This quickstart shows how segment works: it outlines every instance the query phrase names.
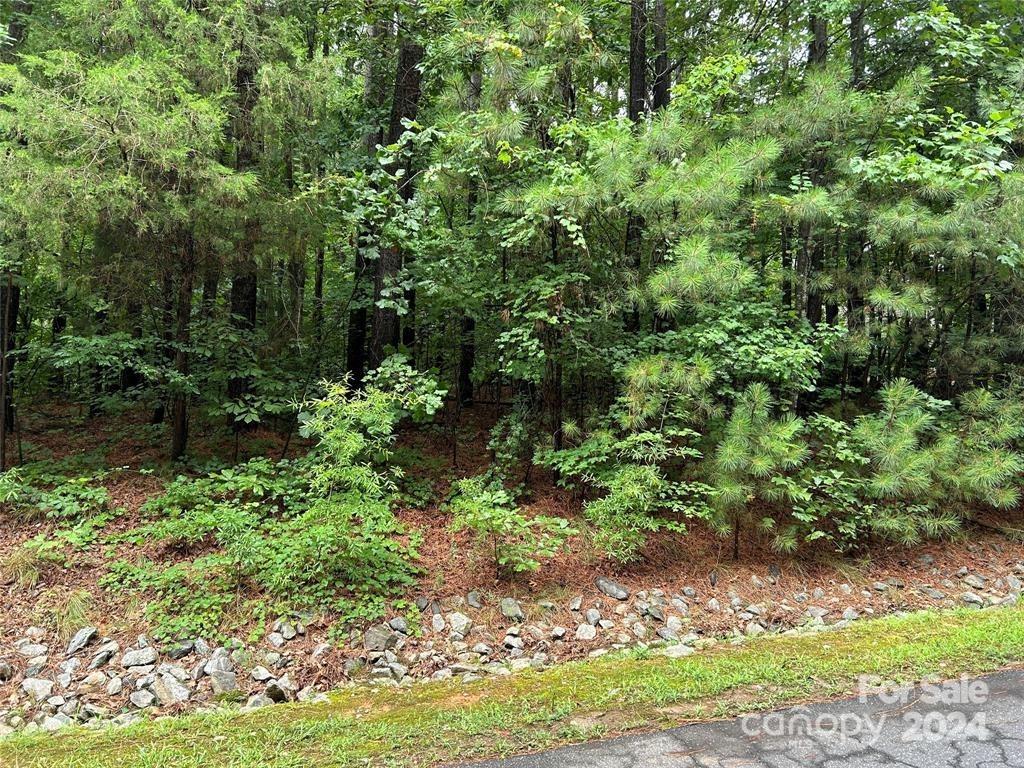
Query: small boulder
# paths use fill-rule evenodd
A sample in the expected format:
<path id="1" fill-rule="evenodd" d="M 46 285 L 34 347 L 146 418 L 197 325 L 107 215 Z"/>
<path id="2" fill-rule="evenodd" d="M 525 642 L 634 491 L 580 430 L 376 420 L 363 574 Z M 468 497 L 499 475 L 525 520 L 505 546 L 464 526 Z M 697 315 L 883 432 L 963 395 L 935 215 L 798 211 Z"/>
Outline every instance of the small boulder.
<path id="1" fill-rule="evenodd" d="M 30 677 L 23 680 L 20 687 L 36 702 L 42 701 L 48 698 L 51 694 L 54 684 L 52 681 L 39 678 L 32 678 Z"/>
<path id="2" fill-rule="evenodd" d="M 173 675 L 165 673 L 159 676 L 151 687 L 151 690 L 163 706 L 170 706 L 188 701 L 191 695 L 189 689 Z"/>
<path id="3" fill-rule="evenodd" d="M 365 650 L 370 651 L 382 652 L 395 646 L 397 642 L 398 638 L 394 631 L 384 625 L 374 625 L 364 633 L 363 640 L 363 645 Z"/>
<path id="4" fill-rule="evenodd" d="M 612 579 L 603 576 L 596 579 L 595 584 L 602 593 L 616 600 L 623 601 L 627 600 L 631 593 L 624 587 Z"/>
<path id="5" fill-rule="evenodd" d="M 121 661 L 121 665 L 125 668 L 146 666 L 154 664 L 157 660 L 158 654 L 155 648 L 151 647 L 146 647 L 129 651 L 124 654 Z"/>
<path id="6" fill-rule="evenodd" d="M 448 622 L 453 633 L 465 637 L 469 632 L 472 627 L 473 621 L 467 616 L 459 612 L 453 612 L 448 617 Z"/>
<path id="7" fill-rule="evenodd" d="M 85 648 L 96 636 L 98 632 L 97 628 L 93 626 L 87 626 L 78 630 L 69 642 L 65 653 L 70 656 Z"/>
<path id="8" fill-rule="evenodd" d="M 211 680 L 212 688 L 215 695 L 220 695 L 233 692 L 238 689 L 237 681 L 237 677 L 234 672 L 220 670 L 216 670 L 209 674 Z"/>
<path id="9" fill-rule="evenodd" d="M 129 698 L 131 704 L 140 709 L 151 707 L 156 703 L 156 698 L 154 694 L 147 690 L 137 690 L 132 693 Z"/>
<path id="10" fill-rule="evenodd" d="M 500 613 L 506 618 L 514 621 L 518 621 L 524 619 L 524 614 L 520 603 L 516 599 L 509 597 L 501 599 L 500 606 Z"/>
<path id="11" fill-rule="evenodd" d="M 589 642 L 594 640 L 597 635 L 597 631 L 595 627 L 588 623 L 583 623 L 578 626 L 575 635 L 575 639 L 579 641 Z"/>

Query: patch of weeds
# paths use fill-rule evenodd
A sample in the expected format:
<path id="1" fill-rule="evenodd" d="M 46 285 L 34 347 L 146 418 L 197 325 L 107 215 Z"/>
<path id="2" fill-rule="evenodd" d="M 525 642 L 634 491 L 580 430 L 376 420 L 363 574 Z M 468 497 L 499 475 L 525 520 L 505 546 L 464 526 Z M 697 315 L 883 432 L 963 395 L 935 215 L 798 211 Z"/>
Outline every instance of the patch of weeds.
<path id="1" fill-rule="evenodd" d="M 146 560 L 136 564 L 121 560 L 110 565 L 108 573 L 99 581 L 102 587 L 150 595 L 144 606 L 144 615 L 152 626 L 152 634 L 159 639 L 170 640 L 196 637 L 219 638 L 226 618 L 238 601 L 236 589 L 238 581 L 232 577 L 230 565 L 222 556 L 214 555 L 165 567 Z"/>
<path id="2" fill-rule="evenodd" d="M 94 599 L 88 591 L 78 590 L 53 589 L 46 592 L 39 601 L 37 609 L 41 622 L 56 632 L 63 641 L 67 641 L 78 630 L 91 623 L 90 616 L 94 609 Z"/>
<path id="3" fill-rule="evenodd" d="M 109 510 L 109 491 L 98 483 L 110 475 L 111 471 L 69 476 L 55 472 L 53 463 L 45 462 L 13 468 L 0 475 L 0 501 L 9 509 L 24 519 L 31 520 L 47 519 L 69 521 L 78 521 Z"/>
<path id="4" fill-rule="evenodd" d="M 31 589 L 39 583 L 46 568 L 53 564 L 53 560 L 38 548 L 30 546 L 31 541 L 23 544 L 15 549 L 0 562 L 0 578 L 6 583 L 12 583 L 22 589 Z"/>

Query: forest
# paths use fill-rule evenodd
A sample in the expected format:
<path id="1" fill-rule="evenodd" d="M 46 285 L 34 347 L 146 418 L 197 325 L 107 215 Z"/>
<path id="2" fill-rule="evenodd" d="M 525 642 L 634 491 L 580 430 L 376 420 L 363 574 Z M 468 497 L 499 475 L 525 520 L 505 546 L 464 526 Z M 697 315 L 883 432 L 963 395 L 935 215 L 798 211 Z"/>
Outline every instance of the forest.
<path id="1" fill-rule="evenodd" d="M 658 587 L 657 575 L 780 577 L 974 553 L 980 546 L 1022 556 L 1024 483 L 1024 10 L 1018 0 L 7 0 L 0 5 L 0 581 L 14 622 L 41 623 L 68 638 L 84 624 L 139 630 L 168 643 L 321 627 L 329 644 L 385 652 L 358 633 L 368 622 L 413 638 L 463 621 L 425 608 L 433 598 L 470 592 L 469 606 L 511 596 L 568 599 L 578 583 L 619 601 L 616 592 Z M 748 635 L 759 614 L 680 594 L 678 606 L 739 615 Z M 905 576 L 865 589 L 865 599 L 891 601 Z M 515 599 L 499 600 L 502 620 L 522 619 Z M 659 597 L 640 616 L 664 630 Z"/>

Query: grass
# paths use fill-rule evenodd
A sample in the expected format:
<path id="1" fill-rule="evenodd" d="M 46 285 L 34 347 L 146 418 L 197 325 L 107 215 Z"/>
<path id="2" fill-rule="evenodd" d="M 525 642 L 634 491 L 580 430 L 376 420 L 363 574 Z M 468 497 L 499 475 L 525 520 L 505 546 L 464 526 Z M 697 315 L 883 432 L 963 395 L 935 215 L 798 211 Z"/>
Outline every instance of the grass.
<path id="1" fill-rule="evenodd" d="M 0 742 L 0 765 L 12 768 L 273 768 L 367 766 L 427 766 L 535 750 L 632 730 L 665 727 L 688 720 L 729 716 L 806 700 L 839 696 L 854 690 L 859 675 L 868 674 L 907 683 L 929 675 L 952 677 L 962 673 L 981 673 L 1024 661 L 1024 610 L 1008 608 L 982 611 L 927 612 L 860 622 L 846 629 L 817 635 L 760 638 L 737 647 L 722 646 L 675 661 L 645 652 L 586 661 L 465 685 L 452 682 L 426 684 L 410 689 L 352 689 L 336 693 L 328 703 L 281 705 L 244 713 L 230 711 L 173 718 L 99 731 L 74 730 L 60 735 L 15 736 Z"/>

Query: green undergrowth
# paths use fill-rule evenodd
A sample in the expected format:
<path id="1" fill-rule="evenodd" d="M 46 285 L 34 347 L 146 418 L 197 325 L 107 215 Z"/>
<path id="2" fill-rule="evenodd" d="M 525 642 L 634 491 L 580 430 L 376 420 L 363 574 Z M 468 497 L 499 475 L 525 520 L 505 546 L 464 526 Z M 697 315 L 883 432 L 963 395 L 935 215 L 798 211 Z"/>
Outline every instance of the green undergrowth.
<path id="1" fill-rule="evenodd" d="M 335 693 L 329 703 L 281 705 L 246 713 L 234 711 L 169 718 L 116 729 L 12 737 L 0 742 L 0 765 L 13 768 L 296 768 L 300 766 L 426 766 L 531 751 L 634 730 L 666 727 L 687 720 L 730 716 L 804 700 L 840 696 L 855 689 L 859 675 L 876 675 L 890 681 L 909 682 L 930 675 L 953 676 L 994 670 L 1024 660 L 1024 614 L 1018 607 L 986 611 L 926 612 L 861 622 L 827 634 L 760 638 L 737 647 L 721 646 L 675 661 L 646 651 L 565 664 L 555 668 L 466 684 L 451 682 L 425 684 L 410 690 L 351 689 Z"/>

